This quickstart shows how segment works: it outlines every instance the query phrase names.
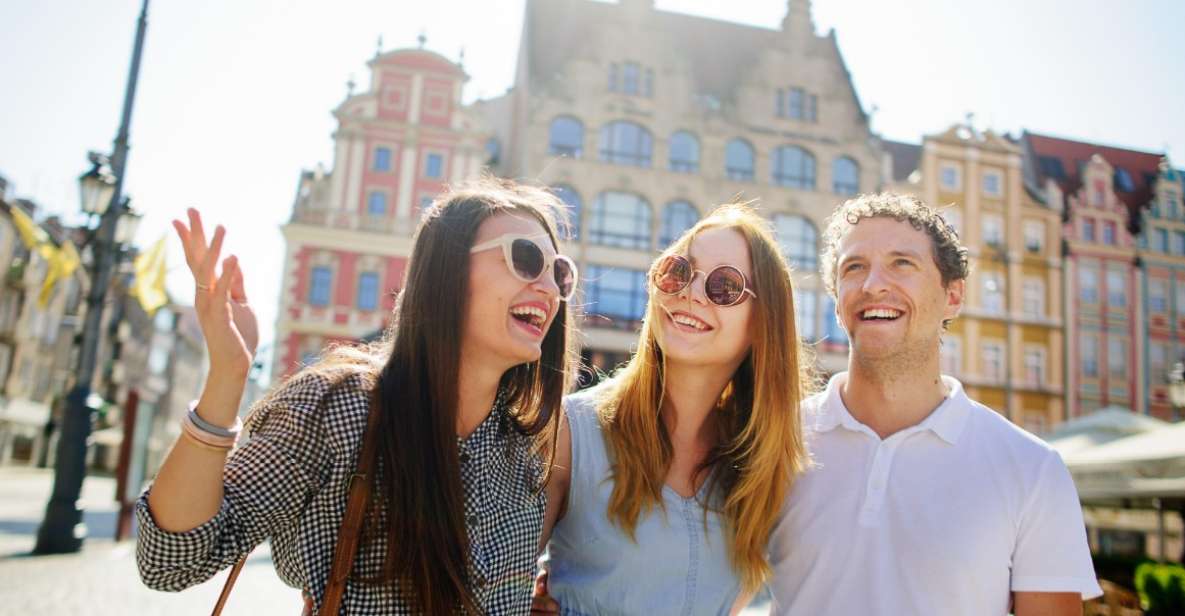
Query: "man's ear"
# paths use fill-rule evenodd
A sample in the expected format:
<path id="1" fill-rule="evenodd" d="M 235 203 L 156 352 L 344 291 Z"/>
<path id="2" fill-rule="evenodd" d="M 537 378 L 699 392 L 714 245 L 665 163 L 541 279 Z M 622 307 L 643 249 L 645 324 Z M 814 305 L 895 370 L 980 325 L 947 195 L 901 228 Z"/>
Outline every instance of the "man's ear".
<path id="1" fill-rule="evenodd" d="M 951 282 L 946 288 L 946 304 L 944 307 L 944 320 L 948 320 L 956 318 L 960 313 L 964 303 L 966 279 L 959 279 Z"/>

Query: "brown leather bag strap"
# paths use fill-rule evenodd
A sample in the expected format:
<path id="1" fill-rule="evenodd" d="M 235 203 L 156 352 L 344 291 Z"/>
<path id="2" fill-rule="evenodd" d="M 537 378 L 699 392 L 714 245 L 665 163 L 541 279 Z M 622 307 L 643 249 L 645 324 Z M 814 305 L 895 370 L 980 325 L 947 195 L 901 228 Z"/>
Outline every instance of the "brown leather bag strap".
<path id="1" fill-rule="evenodd" d="M 347 508 L 339 530 L 333 562 L 319 614 L 323 616 L 337 616 L 348 578 L 353 568 L 370 494 L 372 475 L 377 451 L 378 429 L 380 410 L 373 400 L 368 413 L 367 423 L 355 471 L 350 480 Z"/>
<path id="2" fill-rule="evenodd" d="M 361 528 L 370 494 L 370 476 L 374 466 L 377 445 L 379 412 L 373 401 L 368 412 L 367 421 L 355 471 L 350 478 L 347 506 L 339 531 L 333 562 L 319 615 L 325 616 L 338 614 L 347 579 L 353 567 Z M 232 568 L 212 612 L 212 616 L 219 616 L 239 575 L 249 556 L 249 551 Z"/>

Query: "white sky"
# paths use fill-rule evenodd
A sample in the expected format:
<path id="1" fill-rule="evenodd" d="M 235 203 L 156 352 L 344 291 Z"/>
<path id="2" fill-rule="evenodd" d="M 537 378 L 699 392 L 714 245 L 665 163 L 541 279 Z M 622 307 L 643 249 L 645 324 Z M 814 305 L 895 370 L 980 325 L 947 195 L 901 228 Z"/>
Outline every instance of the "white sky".
<path id="1" fill-rule="evenodd" d="M 284 247 L 278 228 L 289 214 L 300 169 L 332 161 L 332 108 L 343 100 L 346 80 L 353 74 L 362 90 L 368 82 L 366 65 L 381 34 L 385 49 L 414 46 L 421 30 L 427 35 L 427 47 L 455 59 L 463 47 L 469 75 L 466 100 L 500 94 L 512 83 L 523 12 L 523 0 L 341 1 L 330 3 L 307 0 L 211 0 L 152 4 L 133 122 L 126 189 L 145 216 L 138 242 L 150 245 L 188 205 L 228 227 L 227 249 L 241 257 L 266 342 L 272 340 Z M 955 1 L 814 0 L 815 23 L 821 34 L 833 27 L 864 106 L 877 108 L 873 128 L 888 138 L 915 142 L 975 112 L 977 126 L 1004 131 L 1030 130 L 1135 148 L 1176 153 L 1175 166 L 1185 166 L 1185 2 L 1174 0 L 1035 0 Z M 10 181 L 10 195 L 34 198 L 47 211 L 71 216 L 78 208 L 76 177 L 85 170 L 87 149 L 109 150 L 118 125 L 139 0 L 5 0 L 0 6 L 0 173 Z M 658 0 L 656 7 L 777 29 L 786 9 L 786 0 Z M 192 285 L 176 242 L 170 243 L 170 291 L 182 302 L 192 297 Z"/>

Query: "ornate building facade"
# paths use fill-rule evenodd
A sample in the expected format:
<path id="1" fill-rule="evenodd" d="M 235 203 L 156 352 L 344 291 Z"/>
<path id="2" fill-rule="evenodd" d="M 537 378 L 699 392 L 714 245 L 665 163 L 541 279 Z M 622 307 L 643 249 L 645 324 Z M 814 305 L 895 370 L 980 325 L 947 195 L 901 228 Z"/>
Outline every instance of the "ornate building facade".
<path id="1" fill-rule="evenodd" d="M 491 119 L 508 154 L 499 170 L 506 175 L 536 179 L 553 187 L 571 207 L 572 227 L 569 250 L 583 271 L 585 361 L 606 369 L 628 357 L 645 303 L 645 272 L 659 250 L 719 204 L 739 199 L 758 199 L 796 273 L 798 324 L 803 338 L 817 345 L 824 372 L 844 368 L 847 342 L 818 278 L 819 236 L 824 219 L 844 198 L 879 188 L 879 147 L 846 69 L 834 32 L 818 36 L 811 19 L 809 0 L 791 0 L 780 29 L 766 29 L 656 10 L 650 0 L 622 0 L 618 5 L 586 0 L 527 0 L 516 80 L 509 102 L 491 103 L 489 109 L 510 109 L 509 118 Z"/>
<path id="2" fill-rule="evenodd" d="M 1185 191 L 1185 173 L 1172 168 L 1167 159 L 1162 159 L 1152 185 L 1152 197 L 1147 206 L 1141 210 L 1141 232 L 1138 246 L 1141 304 L 1143 308 L 1139 338 L 1146 341 L 1142 360 L 1147 369 L 1142 372 L 1143 386 L 1147 392 L 1147 413 L 1161 419 L 1182 420 L 1180 412 L 1173 408 L 1168 393 L 1168 376 L 1175 363 L 1185 358 L 1185 344 L 1181 343 L 1185 330 L 1185 207 L 1181 201 Z"/>
<path id="3" fill-rule="evenodd" d="M 962 380 L 969 394 L 1034 433 L 1045 432 L 1063 419 L 1063 338 L 1060 234 L 1060 211 L 1045 205 L 1023 181 L 1021 148 L 1005 137 L 959 124 L 942 133 L 925 137 L 921 146 L 887 141 L 885 171 L 894 190 L 914 194 L 940 209 L 969 250 L 972 275 L 967 282 L 964 309 L 943 338 L 942 371 Z"/>

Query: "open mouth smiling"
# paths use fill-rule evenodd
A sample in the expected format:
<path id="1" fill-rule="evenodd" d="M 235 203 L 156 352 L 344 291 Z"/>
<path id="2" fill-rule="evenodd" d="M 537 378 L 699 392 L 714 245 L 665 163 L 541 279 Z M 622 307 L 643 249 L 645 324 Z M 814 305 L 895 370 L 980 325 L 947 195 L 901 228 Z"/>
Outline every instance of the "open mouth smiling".
<path id="1" fill-rule="evenodd" d="M 711 331 L 713 328 L 702 320 L 694 316 L 684 312 L 679 311 L 677 312 L 668 312 L 668 315 L 672 322 L 681 330 L 699 333 Z"/>
<path id="2" fill-rule="evenodd" d="M 865 310 L 860 313 L 860 321 L 893 321 L 897 319 L 902 315 L 902 311 L 888 308 L 874 308 Z"/>

